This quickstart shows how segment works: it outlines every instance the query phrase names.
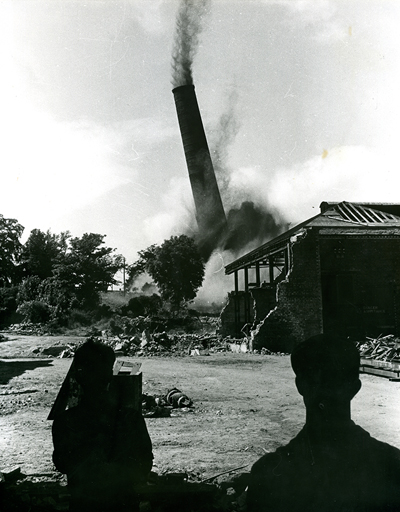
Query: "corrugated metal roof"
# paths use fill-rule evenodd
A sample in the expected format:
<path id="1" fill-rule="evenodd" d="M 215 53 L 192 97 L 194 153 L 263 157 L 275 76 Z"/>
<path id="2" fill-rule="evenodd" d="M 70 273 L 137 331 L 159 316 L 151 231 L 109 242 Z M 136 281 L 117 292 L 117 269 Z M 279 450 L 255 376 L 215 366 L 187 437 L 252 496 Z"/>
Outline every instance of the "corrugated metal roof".
<path id="1" fill-rule="evenodd" d="M 323 214 L 336 220 L 341 220 L 354 223 L 366 225 L 387 223 L 400 222 L 400 217 L 389 213 L 373 209 L 362 205 L 343 201 L 332 207 L 332 209 L 329 209 Z"/>
<path id="2" fill-rule="evenodd" d="M 297 225 L 292 228 L 232 262 L 224 268 L 227 275 L 239 269 L 253 264 L 271 254 L 282 249 L 288 242 L 290 237 L 310 228 L 322 229 L 330 228 L 342 231 L 344 235 L 349 228 L 357 228 L 361 229 L 370 228 L 374 230 L 381 228 L 387 228 L 394 227 L 400 230 L 400 216 L 378 209 L 381 205 L 377 204 L 377 209 L 358 203 L 351 203 L 343 201 L 339 203 L 322 203 L 324 206 L 321 213 Z"/>

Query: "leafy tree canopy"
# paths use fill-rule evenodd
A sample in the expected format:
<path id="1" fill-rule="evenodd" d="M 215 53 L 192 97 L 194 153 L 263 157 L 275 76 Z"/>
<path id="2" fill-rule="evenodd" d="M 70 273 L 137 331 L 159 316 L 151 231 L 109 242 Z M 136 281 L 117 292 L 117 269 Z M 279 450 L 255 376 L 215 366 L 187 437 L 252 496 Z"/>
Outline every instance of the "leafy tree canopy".
<path id="1" fill-rule="evenodd" d="M 80 238 L 72 238 L 69 244 L 69 248 L 59 264 L 56 265 L 53 274 L 56 279 L 63 284 L 64 288 L 68 288 L 82 307 L 89 308 L 98 304 L 100 296 L 100 292 L 107 290 L 108 286 L 116 283 L 114 276 L 118 270 L 122 267 L 123 259 L 122 255 L 113 255 L 114 249 L 104 246 L 103 247 L 105 235 L 90 233 L 86 233 Z"/>
<path id="2" fill-rule="evenodd" d="M 24 227 L 18 223 L 17 219 L 9 219 L 0 214 L 0 286 L 9 286 L 17 283 L 20 277 L 20 273 L 18 265 L 18 261 L 22 246 L 20 239 L 24 229 Z"/>
<path id="3" fill-rule="evenodd" d="M 52 234 L 50 231 L 44 232 L 38 229 L 32 230 L 28 239 L 22 249 L 20 258 L 22 266 L 24 270 L 24 274 L 28 276 L 37 276 L 41 279 L 45 279 L 51 277 L 55 265 L 59 262 L 66 253 L 68 240 L 70 236 L 68 232 L 64 232 L 59 235 Z"/>
<path id="4" fill-rule="evenodd" d="M 100 301 L 100 293 L 116 282 L 114 277 L 117 271 L 124 266 L 124 258 L 120 255 L 116 255 L 113 249 L 104 245 L 105 235 L 87 233 L 80 237 L 72 238 L 67 231 L 58 235 L 36 229 L 32 230 L 25 244 L 21 245 L 20 238 L 24 229 L 15 219 L 8 219 L 0 214 L 0 291 L 0 321 L 4 322 L 6 317 L 10 317 L 17 306 L 26 318 L 54 319 L 67 318 L 73 308 L 90 309 L 97 306 Z M 12 290 L 11 295 L 6 291 Z"/>
<path id="5" fill-rule="evenodd" d="M 129 269 L 130 280 L 134 279 L 138 275 L 145 271 L 150 275 L 156 284 L 163 299 L 169 302 L 174 310 L 178 310 L 188 302 L 194 299 L 204 279 L 205 265 L 201 256 L 193 239 L 184 235 L 172 237 L 159 246 L 153 245 L 146 249 L 139 252 L 139 259 Z"/>

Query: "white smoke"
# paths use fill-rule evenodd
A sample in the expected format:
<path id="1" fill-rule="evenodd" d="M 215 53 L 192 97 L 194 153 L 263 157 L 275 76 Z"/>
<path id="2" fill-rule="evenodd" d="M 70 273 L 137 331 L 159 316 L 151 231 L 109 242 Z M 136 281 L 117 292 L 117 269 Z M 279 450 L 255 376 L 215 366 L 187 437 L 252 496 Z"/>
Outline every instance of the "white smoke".
<path id="1" fill-rule="evenodd" d="M 194 306 L 204 310 L 213 311 L 220 311 L 225 304 L 228 292 L 233 289 L 233 281 L 232 276 L 226 276 L 224 267 L 234 259 L 229 251 L 216 251 L 211 256 L 206 265 L 205 277 L 203 284 L 198 293 L 194 301 Z"/>
<path id="2" fill-rule="evenodd" d="M 144 233 L 147 239 L 143 246 L 154 244 L 161 244 L 164 240 L 169 238 L 174 235 L 179 235 L 183 233 L 193 237 L 197 229 L 194 213 L 193 200 L 188 178 L 176 178 L 171 181 L 167 190 L 160 199 L 161 204 L 160 213 L 148 218 L 144 222 Z"/>
<path id="3" fill-rule="evenodd" d="M 251 180 L 247 180 L 247 188 L 254 188 L 254 194 L 263 190 L 269 203 L 282 212 L 291 223 L 298 223 L 319 212 L 319 206 L 322 201 L 377 202 L 398 202 L 398 163 L 396 155 L 393 151 L 380 149 L 354 146 L 346 146 L 329 149 L 305 162 L 286 169 L 280 169 L 269 175 L 263 174 L 259 169 L 247 172 L 247 176 L 253 174 Z"/>

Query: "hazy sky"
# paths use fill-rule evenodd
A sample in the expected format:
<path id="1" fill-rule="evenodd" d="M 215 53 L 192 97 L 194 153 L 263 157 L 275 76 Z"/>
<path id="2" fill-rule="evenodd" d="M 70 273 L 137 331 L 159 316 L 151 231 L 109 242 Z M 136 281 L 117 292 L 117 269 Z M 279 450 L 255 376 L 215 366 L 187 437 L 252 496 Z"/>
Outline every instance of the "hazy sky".
<path id="1" fill-rule="evenodd" d="M 58 233 L 68 229 L 75 237 L 89 231 L 107 235 L 106 242 L 133 262 L 137 251 L 193 226 L 193 203 L 171 89 L 171 55 L 179 0 L 48 0 L 0 0 L 0 20 L 2 75 L 0 86 L 1 171 L 0 180 L 0 214 L 18 219 L 28 233 L 33 227 Z M 400 4 L 397 0 L 212 0 L 202 21 L 203 28 L 192 72 L 211 151 L 218 149 L 222 159 L 217 166 L 225 207 L 239 205 L 245 198 L 268 206 L 290 223 L 300 222 L 316 213 L 322 200 L 400 202 L 398 151 L 400 143 L 400 46 L 399 42 Z"/>

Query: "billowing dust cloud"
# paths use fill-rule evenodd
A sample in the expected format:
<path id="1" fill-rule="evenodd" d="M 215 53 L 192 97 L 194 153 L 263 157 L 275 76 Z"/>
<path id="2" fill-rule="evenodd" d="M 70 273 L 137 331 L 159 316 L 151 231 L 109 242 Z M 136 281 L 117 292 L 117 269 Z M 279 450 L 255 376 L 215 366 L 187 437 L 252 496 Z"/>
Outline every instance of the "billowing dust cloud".
<path id="1" fill-rule="evenodd" d="M 227 215 L 228 231 L 214 248 L 232 251 L 233 256 L 246 252 L 254 247 L 280 234 L 286 225 L 276 212 L 269 208 L 266 198 L 254 198 L 254 192 L 257 188 L 256 183 L 251 183 L 253 177 L 249 174 L 246 190 L 232 183 L 232 177 L 234 170 L 229 167 L 229 156 L 231 148 L 240 129 L 240 117 L 237 106 L 239 96 L 235 87 L 227 96 L 226 105 L 215 126 L 210 131 L 211 151 L 215 171 Z"/>
<path id="2" fill-rule="evenodd" d="M 198 48 L 199 40 L 199 36 L 203 27 L 203 17 L 207 14 L 210 3 L 210 0 L 181 0 L 177 15 L 176 24 L 176 29 L 172 54 L 172 86 L 176 87 L 193 83 L 192 70 L 193 60 Z"/>

